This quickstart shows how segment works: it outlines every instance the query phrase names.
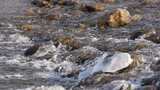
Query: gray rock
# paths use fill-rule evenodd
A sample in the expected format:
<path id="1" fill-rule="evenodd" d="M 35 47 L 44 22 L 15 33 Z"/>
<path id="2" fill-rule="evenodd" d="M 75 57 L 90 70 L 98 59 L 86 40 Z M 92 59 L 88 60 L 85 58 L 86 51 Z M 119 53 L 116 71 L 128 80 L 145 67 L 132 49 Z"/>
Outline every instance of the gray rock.
<path id="1" fill-rule="evenodd" d="M 131 58 L 130 54 L 126 53 L 115 53 L 113 56 L 107 57 L 106 58 L 107 54 L 104 54 L 100 60 L 97 60 L 97 64 L 93 67 L 93 69 L 92 73 L 98 72 L 102 72 L 100 71 L 105 72 L 113 73 L 123 69 L 129 66 L 133 61 Z"/>

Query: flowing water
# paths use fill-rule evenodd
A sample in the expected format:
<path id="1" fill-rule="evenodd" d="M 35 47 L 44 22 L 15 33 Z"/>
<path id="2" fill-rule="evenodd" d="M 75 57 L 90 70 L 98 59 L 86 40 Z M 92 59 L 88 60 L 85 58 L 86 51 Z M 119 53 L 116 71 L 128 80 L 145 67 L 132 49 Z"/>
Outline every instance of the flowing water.
<path id="1" fill-rule="evenodd" d="M 125 79 L 140 87 L 140 82 L 142 78 L 146 78 L 151 76 L 159 72 L 154 72 L 150 69 L 150 65 L 155 61 L 159 60 L 160 56 L 160 45 L 151 41 L 144 39 L 143 36 L 135 40 L 129 40 L 130 34 L 131 32 L 142 29 L 149 29 L 151 30 L 156 29 L 156 30 L 160 29 L 160 12 L 159 1 L 155 3 L 147 5 L 139 5 L 139 0 L 123 0 L 117 4 L 108 5 L 106 10 L 113 10 L 119 7 L 126 7 L 130 10 L 133 15 L 136 13 L 143 15 L 143 19 L 140 21 L 124 27 L 116 28 L 107 28 L 107 30 L 102 32 L 97 29 L 97 27 L 88 27 L 86 31 L 80 32 L 76 29 L 79 25 L 78 22 L 88 19 L 93 19 L 102 14 L 104 12 L 88 14 L 84 14 L 79 17 L 70 17 L 65 14 L 63 15 L 68 17 L 61 20 L 53 22 L 44 20 L 38 16 L 25 16 L 25 10 L 33 6 L 30 4 L 31 0 L 0 0 L 0 62 L 0 90 L 10 90 L 25 89 L 30 90 L 31 88 L 44 86 L 44 87 L 56 85 L 61 85 L 68 89 L 70 89 L 75 86 L 79 84 L 80 80 L 78 77 L 78 73 L 72 76 L 67 76 L 67 74 L 74 70 L 80 70 L 79 73 L 81 73 L 81 70 L 92 67 L 94 60 L 106 52 L 108 53 L 114 50 L 107 50 L 115 47 L 129 47 L 135 44 L 142 43 L 146 44 L 148 47 L 143 48 L 135 51 L 143 56 L 143 60 L 142 64 L 138 66 L 134 69 L 128 73 L 129 78 Z M 61 44 L 56 47 L 53 39 L 57 36 L 72 36 L 78 40 L 80 40 L 82 44 L 81 48 L 73 51 L 71 50 L 67 50 L 65 46 Z M 78 52 L 81 50 L 82 51 L 84 50 L 94 52 L 96 52 L 96 55 L 90 55 L 94 58 L 92 58 L 84 64 L 79 64 L 79 61 L 77 65 L 73 62 L 79 59 L 72 57 L 73 56 L 79 56 Z M 41 45 L 38 51 L 34 55 L 26 57 L 24 55 L 24 51 L 35 44 L 39 44 Z M 18 28 L 17 29 L 17 25 L 21 25 L 24 24 L 32 24 L 34 29 L 33 31 L 25 31 Z M 65 13 L 70 13 L 70 11 L 66 11 Z M 87 76 L 87 72 L 83 76 Z M 132 53 L 132 49 L 131 51 L 128 53 Z M 73 59 L 73 61 L 69 59 Z"/>

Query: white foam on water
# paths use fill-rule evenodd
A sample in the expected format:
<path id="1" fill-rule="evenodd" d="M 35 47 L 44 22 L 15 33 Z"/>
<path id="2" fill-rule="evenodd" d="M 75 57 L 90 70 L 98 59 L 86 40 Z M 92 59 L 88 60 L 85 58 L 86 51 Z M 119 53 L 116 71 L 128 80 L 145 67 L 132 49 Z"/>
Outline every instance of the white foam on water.
<path id="1" fill-rule="evenodd" d="M 13 34 L 9 36 L 9 38 L 12 42 L 23 43 L 32 42 L 29 40 L 31 39 L 27 37 L 19 34 L 17 33 L 15 34 Z"/>
<path id="2" fill-rule="evenodd" d="M 42 86 L 44 85 L 38 87 L 34 86 L 28 88 L 22 89 L 16 89 L 19 90 L 67 90 L 62 86 L 58 85 L 50 86 Z"/>
<path id="3" fill-rule="evenodd" d="M 35 52 L 34 56 L 39 57 L 41 57 L 47 55 L 49 53 L 55 53 L 56 51 L 56 47 L 54 45 L 50 44 L 51 45 L 45 45 L 40 47 L 36 53 Z"/>
<path id="4" fill-rule="evenodd" d="M 7 78 L 5 77 L 10 78 L 22 78 L 24 76 L 22 74 L 18 73 L 16 74 L 10 75 L 6 75 L 3 77 Z"/>
<path id="5" fill-rule="evenodd" d="M 54 63 L 45 59 L 43 60 L 38 60 L 32 61 L 26 64 L 29 65 L 30 65 L 34 67 L 34 68 L 41 69 L 45 69 L 51 71 L 55 69 L 57 65 Z"/>

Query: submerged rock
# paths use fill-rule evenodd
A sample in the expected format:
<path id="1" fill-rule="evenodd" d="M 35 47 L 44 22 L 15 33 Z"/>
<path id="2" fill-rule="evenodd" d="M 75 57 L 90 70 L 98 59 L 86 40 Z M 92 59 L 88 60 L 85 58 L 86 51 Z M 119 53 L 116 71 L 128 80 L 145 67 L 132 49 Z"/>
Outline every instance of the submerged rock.
<path id="1" fill-rule="evenodd" d="M 32 46 L 25 51 L 24 55 L 26 56 L 30 56 L 36 53 L 40 46 L 39 44 L 36 44 Z"/>
<path id="2" fill-rule="evenodd" d="M 114 73 L 118 71 L 128 67 L 133 61 L 131 58 L 130 54 L 126 53 L 117 53 L 112 56 L 107 56 L 105 53 L 103 56 L 100 61 L 99 59 L 97 62 L 97 63 L 93 68 L 92 74 L 93 73 L 102 71 L 103 72 Z"/>
<path id="3" fill-rule="evenodd" d="M 95 73 L 97 74 L 90 75 L 88 78 L 84 79 L 81 80 L 80 84 L 86 86 L 99 86 L 100 85 L 101 86 L 107 83 L 109 83 L 115 80 L 128 80 L 129 76 L 130 78 L 129 74 L 125 73 L 121 74 L 113 74 L 99 73 Z M 84 76 L 86 76 L 85 74 Z"/>
<path id="4" fill-rule="evenodd" d="M 102 85 L 104 86 L 100 89 L 103 90 L 134 90 L 135 86 L 134 88 L 134 84 L 133 86 L 130 82 L 123 80 L 114 80 L 116 81 L 112 81 L 112 82 L 105 85 Z"/>
<path id="5" fill-rule="evenodd" d="M 160 71 L 160 60 L 158 60 L 158 61 L 151 64 L 151 69 L 154 71 Z"/>
<path id="6" fill-rule="evenodd" d="M 81 47 L 81 43 L 73 37 L 69 36 L 63 36 L 61 37 L 60 37 L 56 40 L 59 42 L 63 44 L 64 45 L 65 45 L 72 50 L 77 49 Z"/>
<path id="7" fill-rule="evenodd" d="M 95 48 L 87 46 L 85 46 L 81 48 L 76 50 L 72 51 L 68 57 L 67 56 L 67 60 L 74 62 L 78 64 L 82 64 L 86 61 L 88 60 L 92 60 L 101 54 L 101 52 Z"/>
<path id="8" fill-rule="evenodd" d="M 158 44 L 160 43 L 160 31 L 158 30 L 156 30 L 156 32 L 148 34 L 149 35 L 146 35 L 145 39 L 146 39 Z"/>
<path id="9" fill-rule="evenodd" d="M 104 4 L 100 3 L 86 3 L 81 5 L 81 10 L 84 11 L 89 12 L 102 11 L 105 9 Z"/>
<path id="10" fill-rule="evenodd" d="M 69 5 L 67 6 L 71 5 L 74 5 L 79 4 L 80 0 L 53 0 L 54 5 L 55 4 L 64 5 Z"/>
<path id="11" fill-rule="evenodd" d="M 102 0 L 102 2 L 107 3 L 114 3 L 116 1 L 114 0 Z"/>
<path id="12" fill-rule="evenodd" d="M 131 16 L 128 10 L 124 9 L 120 9 L 122 8 L 118 9 L 114 12 L 112 13 L 114 14 L 110 15 L 108 22 L 109 26 L 113 27 L 117 27 L 125 25 L 130 23 L 131 21 Z"/>
<path id="13" fill-rule="evenodd" d="M 159 89 L 155 89 L 158 90 L 160 89 L 160 77 L 160 73 L 158 73 L 152 76 L 147 78 L 143 78 L 141 82 L 141 85 L 144 86 L 152 85 L 153 86 L 159 88 Z M 153 90 L 154 90 L 154 89 L 153 88 Z"/>
<path id="14" fill-rule="evenodd" d="M 38 7 L 50 7 L 51 5 L 51 1 L 53 0 L 32 0 L 31 4 L 32 4 Z"/>

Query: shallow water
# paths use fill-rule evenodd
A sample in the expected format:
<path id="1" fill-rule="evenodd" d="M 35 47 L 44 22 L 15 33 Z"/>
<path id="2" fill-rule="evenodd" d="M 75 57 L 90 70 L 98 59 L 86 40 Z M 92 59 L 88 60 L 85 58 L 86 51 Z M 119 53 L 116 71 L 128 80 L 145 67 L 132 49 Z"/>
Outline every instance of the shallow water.
<path id="1" fill-rule="evenodd" d="M 61 20 L 53 22 L 42 19 L 38 16 L 34 16 L 30 17 L 24 16 L 25 9 L 32 7 L 29 0 L 0 0 L 0 6 L 1 10 L 0 11 L 0 90 L 12 90 L 30 88 L 44 86 L 48 86 L 61 85 L 68 89 L 73 87 L 80 83 L 81 78 L 78 78 L 79 74 L 76 74 L 72 76 L 67 76 L 69 73 L 75 70 L 79 71 L 80 74 L 87 76 L 90 70 L 96 62 L 96 57 L 97 59 L 106 52 L 110 53 L 114 47 L 129 47 L 133 45 L 142 42 L 149 46 L 135 51 L 139 53 L 143 56 L 143 62 L 138 66 L 126 74 L 130 77 L 127 80 L 140 87 L 140 82 L 142 78 L 150 77 L 155 74 L 150 68 L 151 63 L 159 59 L 160 57 L 160 48 L 159 44 L 154 43 L 150 41 L 146 40 L 142 37 L 135 40 L 129 40 L 130 34 L 132 32 L 138 30 L 142 28 L 149 29 L 160 29 L 160 12 L 159 1 L 156 3 L 145 5 L 139 5 L 139 0 L 124 0 L 116 4 L 108 5 L 106 8 L 109 12 L 115 8 L 122 7 L 127 7 L 131 12 L 133 8 L 133 12 L 131 14 L 139 13 L 143 15 L 143 19 L 140 21 L 124 27 L 116 28 L 107 28 L 107 30 L 102 32 L 97 29 L 97 27 L 89 27 L 85 32 L 80 32 L 76 29 L 78 26 L 80 21 L 86 20 L 86 18 L 93 19 L 101 13 L 96 13 L 88 14 L 84 13 L 79 17 L 70 17 L 67 19 L 65 18 Z M 72 36 L 79 40 L 86 46 L 85 50 L 97 53 L 90 56 L 95 56 L 95 58 L 89 58 L 89 60 L 85 62 L 74 62 L 78 55 L 79 55 L 79 51 L 83 51 L 82 47 L 74 51 L 66 49 L 66 46 L 60 44 L 57 48 L 54 44 L 55 43 L 53 39 L 56 37 L 60 37 L 62 36 Z M 40 49 L 32 56 L 26 57 L 24 55 L 25 50 L 31 46 L 37 43 L 41 45 Z M 34 30 L 30 32 L 24 31 L 17 28 L 17 25 L 26 24 L 28 23 L 36 26 L 35 27 Z M 67 13 L 71 11 L 68 11 L 62 10 L 63 12 Z M 93 88 L 99 88 L 95 84 Z M 81 72 L 86 70 L 86 74 Z M 138 7 L 134 7 L 135 4 Z M 132 49 L 131 51 L 128 53 L 132 53 Z M 91 86 L 86 88 L 93 87 Z M 71 24 L 74 23 L 75 25 Z"/>

